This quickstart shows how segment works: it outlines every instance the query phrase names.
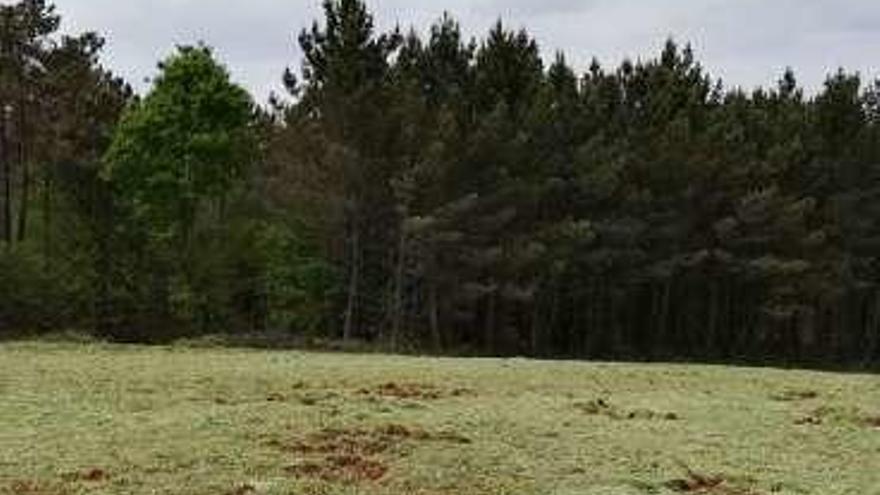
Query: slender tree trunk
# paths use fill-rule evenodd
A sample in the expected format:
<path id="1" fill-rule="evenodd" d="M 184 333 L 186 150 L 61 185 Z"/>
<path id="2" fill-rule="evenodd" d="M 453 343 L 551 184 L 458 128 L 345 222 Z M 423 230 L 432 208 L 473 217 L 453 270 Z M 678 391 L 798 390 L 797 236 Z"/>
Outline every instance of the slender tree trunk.
<path id="1" fill-rule="evenodd" d="M 0 193 L 0 200 L 2 200 L 2 205 L 0 205 L 0 215 L 2 215 L 2 223 L 0 227 L 2 238 L 8 246 L 12 244 L 12 224 L 13 220 L 12 213 L 12 178 L 11 165 L 9 157 L 9 145 L 8 132 L 9 128 L 8 115 L 4 104 L 0 103 L 0 162 L 3 162 L 0 166 L 0 179 L 2 190 Z"/>
<path id="2" fill-rule="evenodd" d="M 723 298 L 722 323 L 723 341 L 722 345 L 723 356 L 726 360 L 732 357 L 732 350 L 734 346 L 734 337 L 737 330 L 735 326 L 735 307 L 733 299 L 734 296 L 735 284 L 731 279 L 726 279 L 723 289 Z"/>
<path id="3" fill-rule="evenodd" d="M 112 253 L 111 246 L 112 215 L 110 202 L 107 193 L 102 189 L 101 184 L 97 184 L 95 193 L 96 203 L 93 219 L 97 236 L 97 245 L 96 272 L 98 276 L 98 289 L 96 295 L 96 326 L 100 335 L 110 336 L 115 329 L 112 321 L 111 294 Z"/>
<path id="4" fill-rule="evenodd" d="M 595 341 L 599 331 L 598 327 L 599 295 L 598 286 L 594 277 L 590 277 L 589 282 L 588 297 L 585 302 L 587 307 L 587 315 L 585 328 L 582 330 L 584 334 L 583 341 L 584 355 L 591 358 L 595 356 L 596 345 Z M 571 302 L 577 306 L 580 301 L 574 300 Z"/>
<path id="5" fill-rule="evenodd" d="M 544 332 L 549 334 L 551 338 L 550 343 L 554 342 L 556 333 L 558 326 L 558 313 L 560 285 L 559 280 L 554 280 L 551 297 L 550 310 L 549 316 L 546 322 L 546 326 Z M 579 335 L 577 339 L 572 341 L 572 343 L 580 341 Z"/>
<path id="6" fill-rule="evenodd" d="M 355 314 L 357 310 L 359 296 L 361 255 L 360 250 L 360 232 L 359 223 L 355 221 L 352 227 L 350 260 L 351 266 L 349 279 L 348 298 L 343 329 L 343 340 L 347 342 L 351 340 L 353 334 L 355 319 Z"/>
<path id="7" fill-rule="evenodd" d="M 720 307 L 719 284 L 716 280 L 710 281 L 709 300 L 709 309 L 708 328 L 706 344 L 706 351 L 709 356 L 713 356 L 717 355 L 717 339 Z"/>
<path id="8" fill-rule="evenodd" d="M 539 299 L 538 297 L 534 297 L 531 302 L 531 310 L 530 321 L 531 333 L 530 337 L 531 355 L 536 358 L 539 354 L 541 341 L 540 337 L 541 337 L 540 333 L 542 329 L 542 322 Z"/>
<path id="9" fill-rule="evenodd" d="M 42 190 L 43 212 L 43 244 L 45 264 L 45 269 L 48 273 L 49 267 L 49 260 L 51 260 L 52 246 L 52 240 L 51 236 L 53 219 L 52 216 L 52 182 L 50 178 L 46 177 L 43 182 Z"/>
<path id="10" fill-rule="evenodd" d="M 404 309 L 404 293 L 403 289 L 405 270 L 405 265 L 407 257 L 406 250 L 407 250 L 406 235 L 401 227 L 398 243 L 398 254 L 395 272 L 392 329 L 391 338 L 391 351 L 397 351 L 402 324 Z"/>
<path id="11" fill-rule="evenodd" d="M 17 159 L 22 175 L 22 179 L 17 236 L 18 242 L 22 242 L 25 240 L 27 231 L 31 182 L 31 173 L 27 153 L 27 127 L 26 116 L 23 98 L 18 107 L 18 130 Z"/>
<path id="12" fill-rule="evenodd" d="M 20 199 L 19 213 L 17 235 L 17 239 L 20 243 L 24 241 L 26 237 L 28 226 L 28 220 L 30 196 L 31 180 L 29 168 L 27 162 L 20 162 L 21 164 L 23 176 L 22 179 L 22 187 Z"/>
<path id="13" fill-rule="evenodd" d="M 658 329 L 655 347 L 659 346 L 661 352 L 665 354 L 670 347 L 668 340 L 668 326 L 672 289 L 672 279 L 671 276 L 663 282 L 658 323 Z"/>
<path id="14" fill-rule="evenodd" d="M 880 290 L 875 289 L 875 293 L 873 299 L 870 310 L 870 317 L 866 326 L 867 336 L 867 343 L 865 353 L 862 358 L 864 366 L 868 367 L 877 364 L 873 361 L 878 358 L 878 351 L 880 351 Z"/>
<path id="15" fill-rule="evenodd" d="M 158 248 L 159 255 L 157 259 L 151 260 L 149 276 L 150 284 L 150 312 L 147 316 L 147 321 L 151 322 L 148 338 L 157 339 L 163 339 L 168 337 L 172 331 L 171 304 L 171 280 L 172 272 L 170 256 L 171 248 L 163 242 Z"/>
<path id="16" fill-rule="evenodd" d="M 488 295 L 485 319 L 485 325 L 484 332 L 487 351 L 491 354 L 495 354 L 495 336 L 496 314 L 496 295 L 494 290 Z M 490 286 L 494 284 L 490 280 Z"/>
<path id="17" fill-rule="evenodd" d="M 644 352 L 652 358 L 656 358 L 656 331 L 659 326 L 659 319 L 662 295 L 658 285 L 654 282 L 649 283 L 650 299 L 650 316 L 648 320 L 644 322 L 645 327 L 642 331 L 645 339 Z"/>
<path id="18" fill-rule="evenodd" d="M 437 287 L 435 282 L 429 280 L 429 322 L 434 350 L 438 351 L 442 350 L 442 339 L 439 321 L 439 313 Z"/>
<path id="19" fill-rule="evenodd" d="M 563 325 L 565 325 L 565 338 L 560 338 L 562 348 L 556 351 L 566 353 L 566 357 L 571 357 L 584 358 L 588 357 L 587 338 L 586 334 L 590 316 L 589 311 L 589 303 L 583 305 L 583 289 L 577 289 L 579 290 L 566 293 L 564 298 L 566 306 L 564 308 L 563 314 L 570 313 L 570 318 L 563 318 Z"/>

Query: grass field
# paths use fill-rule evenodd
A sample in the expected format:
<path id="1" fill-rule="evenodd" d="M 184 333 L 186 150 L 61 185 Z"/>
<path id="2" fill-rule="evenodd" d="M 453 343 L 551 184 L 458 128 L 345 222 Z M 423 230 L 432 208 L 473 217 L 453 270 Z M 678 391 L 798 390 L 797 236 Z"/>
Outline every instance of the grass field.
<path id="1" fill-rule="evenodd" d="M 649 494 L 654 493 L 880 495 L 880 377 L 701 366 L 636 365 L 508 360 L 463 360 L 273 352 L 54 344 L 8 344 L 0 346 L 0 493 L 5 494 L 389 494 Z"/>

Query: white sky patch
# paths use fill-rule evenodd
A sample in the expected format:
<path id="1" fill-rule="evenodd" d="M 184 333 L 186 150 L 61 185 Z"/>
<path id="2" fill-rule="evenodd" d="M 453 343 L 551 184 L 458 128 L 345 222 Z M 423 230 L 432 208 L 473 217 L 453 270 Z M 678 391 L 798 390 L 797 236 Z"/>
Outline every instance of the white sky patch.
<path id="1" fill-rule="evenodd" d="M 840 67 L 859 72 L 868 80 L 880 76 L 880 2 L 863 0 L 683 0 L 447 0 L 443 2 L 404 0 L 368 0 L 381 30 L 398 24 L 407 31 L 411 25 L 423 34 L 445 9 L 460 21 L 467 36 L 482 36 L 500 16 L 511 28 L 525 27 L 537 38 L 548 59 L 560 49 L 579 70 L 584 70 L 594 56 L 607 68 L 615 67 L 624 57 L 646 59 L 656 55 L 668 36 L 693 45 L 698 59 L 716 77 L 721 77 L 727 86 L 753 87 L 773 85 L 786 67 L 792 67 L 809 92 L 819 89 L 826 75 Z M 286 66 L 299 67 L 300 54 L 296 44 L 296 35 L 321 15 L 320 0 L 66 0 L 57 3 L 67 33 L 96 30 L 108 39 L 105 64 L 143 91 L 159 60 L 172 51 L 175 45 L 202 41 L 213 46 L 236 80 L 250 89 L 258 101 L 264 101 L 271 91 L 281 92 L 280 76 Z"/>

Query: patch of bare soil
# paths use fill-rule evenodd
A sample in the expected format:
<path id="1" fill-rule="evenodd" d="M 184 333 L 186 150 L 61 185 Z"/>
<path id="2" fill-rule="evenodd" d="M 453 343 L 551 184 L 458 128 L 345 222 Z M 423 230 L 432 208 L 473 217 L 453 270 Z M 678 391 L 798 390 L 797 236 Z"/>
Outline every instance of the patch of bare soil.
<path id="1" fill-rule="evenodd" d="M 214 405 L 221 406 L 238 406 L 263 402 L 279 404 L 297 402 L 303 405 L 310 406 L 314 406 L 334 399 L 340 397 L 337 392 L 326 390 L 307 390 L 308 386 L 302 382 L 298 382 L 292 386 L 293 393 L 287 393 L 279 391 L 270 391 L 261 396 L 243 397 L 231 397 L 219 395 L 212 398 L 211 401 Z"/>
<path id="2" fill-rule="evenodd" d="M 238 486 L 231 491 L 225 495 L 249 495 L 255 493 L 257 491 L 255 486 L 248 484 L 245 484 Z"/>
<path id="3" fill-rule="evenodd" d="M 853 411 L 842 408 L 826 406 L 822 406 L 797 419 L 795 422 L 796 425 L 805 426 L 820 426 L 830 422 L 850 422 L 854 419 L 856 415 Z"/>
<path id="4" fill-rule="evenodd" d="M 109 480 L 110 476 L 108 472 L 100 468 L 91 468 L 78 472 L 70 473 L 63 476 L 64 480 L 70 482 L 77 482 L 100 483 Z"/>
<path id="5" fill-rule="evenodd" d="M 814 415 L 806 415 L 795 420 L 794 424 L 798 426 L 821 426 L 824 422 L 822 418 Z"/>
<path id="6" fill-rule="evenodd" d="M 275 392 L 276 393 L 271 393 L 267 395 L 266 400 L 268 402 L 285 402 L 287 401 L 287 397 L 283 394 Z"/>
<path id="7" fill-rule="evenodd" d="M 833 406 L 824 406 L 818 408 L 807 414 L 795 420 L 795 424 L 801 426 L 819 426 L 827 424 L 844 424 L 853 425 L 866 428 L 880 429 L 880 415 L 868 415 L 856 408 L 849 408 Z"/>
<path id="8" fill-rule="evenodd" d="M 297 395 L 297 399 L 299 403 L 305 406 L 318 406 L 328 402 L 331 402 L 339 397 L 339 393 L 332 391 L 309 391 Z"/>
<path id="9" fill-rule="evenodd" d="M 0 494 L 5 495 L 66 495 L 70 492 L 59 487 L 27 480 L 17 480 L 4 487 L 0 487 Z"/>
<path id="10" fill-rule="evenodd" d="M 574 404 L 574 408 L 585 414 L 593 416 L 604 416 L 616 420 L 642 420 L 649 421 L 653 420 L 672 421 L 676 421 L 680 419 L 679 415 L 673 412 L 660 412 L 648 409 L 640 409 L 626 410 L 618 408 L 605 399 L 600 398 L 589 402 L 579 402 Z"/>
<path id="11" fill-rule="evenodd" d="M 473 391 L 464 388 L 450 389 L 444 389 L 429 384 L 407 383 L 400 383 L 390 382 L 373 388 L 364 388 L 358 391 L 359 395 L 373 397 L 401 399 L 408 399 L 425 401 L 430 400 L 437 400 L 451 397 L 474 396 Z"/>
<path id="12" fill-rule="evenodd" d="M 752 490 L 738 487 L 731 485 L 725 477 L 718 475 L 709 475 L 697 472 L 682 463 L 681 466 L 685 472 L 685 477 L 669 481 L 664 485 L 670 489 L 682 493 L 714 495 L 761 495 Z"/>
<path id="13" fill-rule="evenodd" d="M 880 429 L 880 415 L 876 416 L 870 416 L 863 418 L 863 424 L 870 428 L 875 428 Z"/>
<path id="14" fill-rule="evenodd" d="M 310 434 L 289 443 L 275 442 L 271 444 L 284 452 L 295 454 L 301 458 L 301 462 L 287 468 L 287 472 L 298 477 L 315 478 L 330 482 L 362 483 L 379 481 L 385 477 L 389 470 L 385 454 L 388 454 L 406 443 L 419 442 L 446 442 L 462 444 L 470 443 L 470 439 L 452 432 L 433 433 L 419 428 L 395 424 L 390 424 L 370 429 L 327 429 Z"/>
<path id="15" fill-rule="evenodd" d="M 817 399 L 820 395 L 819 393 L 813 390 L 796 390 L 790 389 L 770 396 L 770 398 L 775 401 L 782 402 L 799 402 Z"/>
<path id="16" fill-rule="evenodd" d="M 309 461 L 286 468 L 287 472 L 298 477 L 314 478 L 329 482 L 347 482 L 354 483 L 375 482 L 381 480 L 387 473 L 389 469 L 384 462 L 357 455 L 331 455 L 317 462 Z"/>

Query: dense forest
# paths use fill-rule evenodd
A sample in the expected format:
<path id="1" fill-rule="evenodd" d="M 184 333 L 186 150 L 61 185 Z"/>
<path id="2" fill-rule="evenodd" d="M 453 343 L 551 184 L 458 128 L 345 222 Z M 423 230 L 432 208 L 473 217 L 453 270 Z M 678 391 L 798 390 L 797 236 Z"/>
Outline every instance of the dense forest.
<path id="1" fill-rule="evenodd" d="M 0 8 L 0 335 L 76 329 L 121 342 L 161 342 L 185 335 L 268 333 L 370 343 L 392 350 L 547 357 L 722 360 L 741 359 L 871 364 L 880 358 L 880 85 L 840 69 L 813 95 L 805 94 L 789 69 L 772 88 L 749 91 L 725 86 L 705 71 L 690 48 L 670 41 L 655 58 L 577 72 L 560 53 L 548 65 L 528 31 L 510 29 L 500 21 L 481 39 L 467 39 L 452 16 L 443 14 L 424 36 L 413 29 L 379 32 L 362 0 L 326 0 L 323 18 L 298 36 L 303 59 L 300 69 L 278 68 L 288 93 L 258 106 L 205 45 L 181 46 L 163 61 L 148 93 L 139 95 L 101 64 L 101 35 L 60 36 L 60 14 L 45 0 L 23 0 Z"/>

